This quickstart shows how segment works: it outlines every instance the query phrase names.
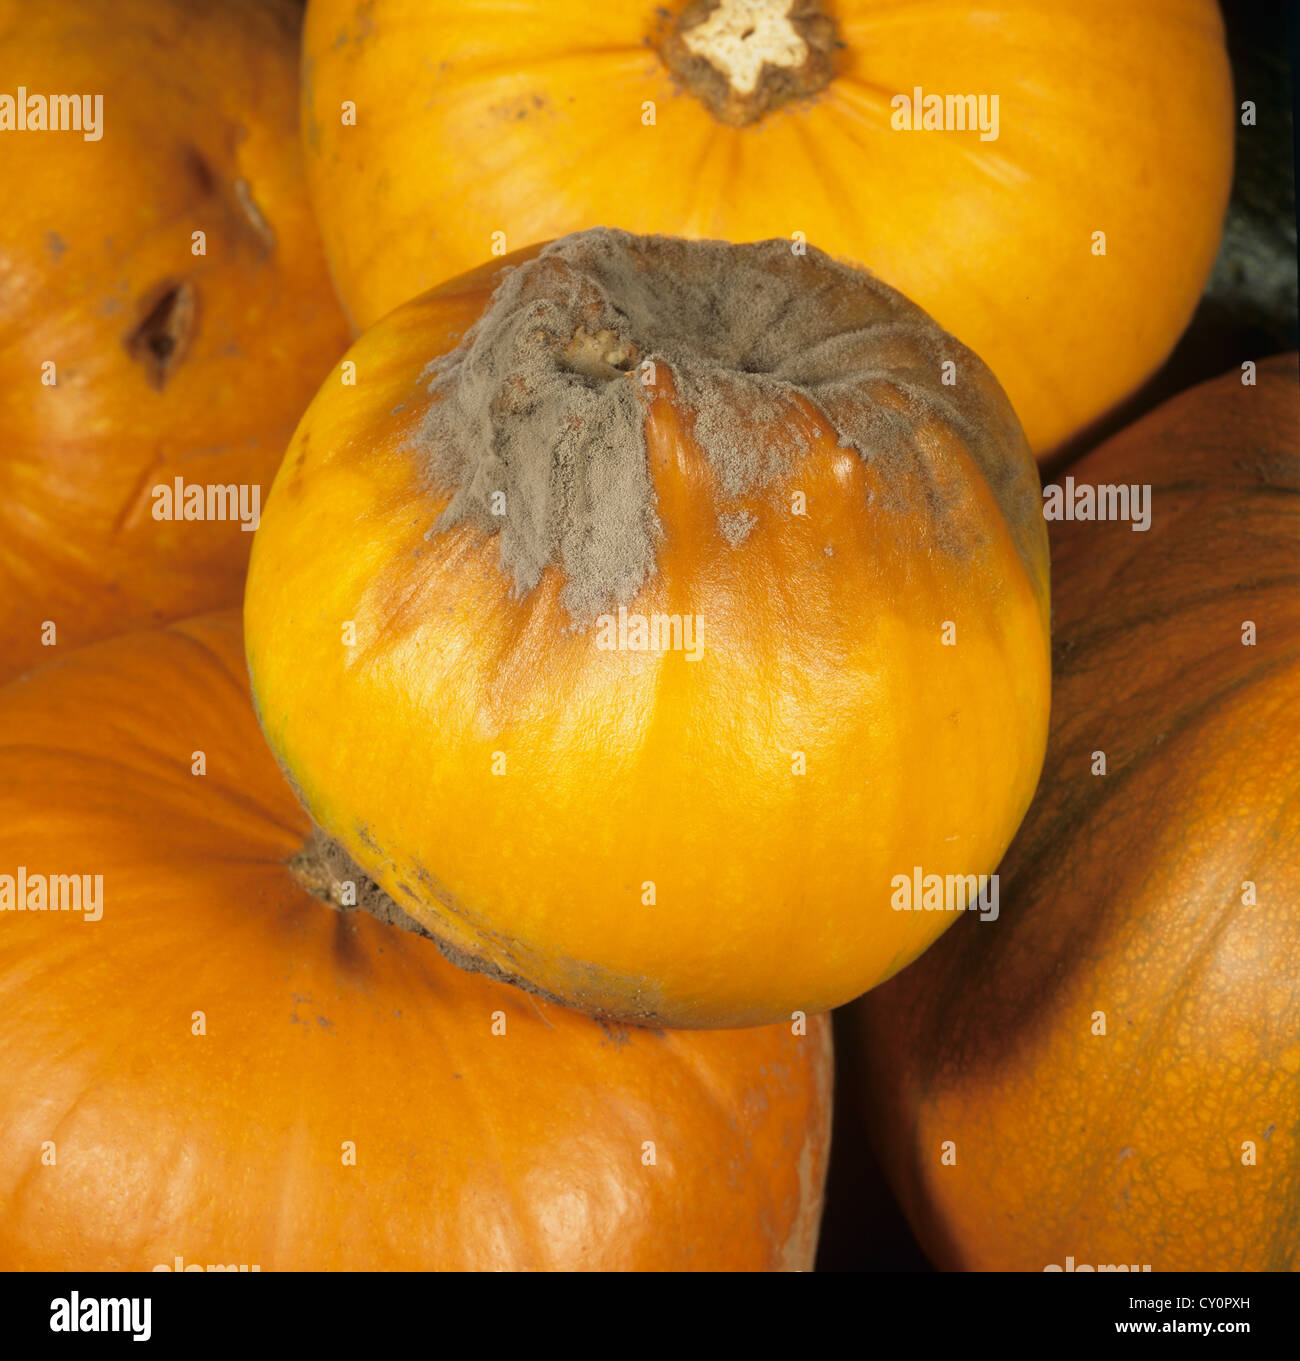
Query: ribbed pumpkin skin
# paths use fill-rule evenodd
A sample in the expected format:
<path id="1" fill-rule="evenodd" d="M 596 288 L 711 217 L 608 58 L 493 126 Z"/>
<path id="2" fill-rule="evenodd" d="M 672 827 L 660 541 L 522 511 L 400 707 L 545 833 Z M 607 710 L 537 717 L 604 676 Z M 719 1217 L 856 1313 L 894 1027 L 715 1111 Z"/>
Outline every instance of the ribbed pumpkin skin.
<path id="1" fill-rule="evenodd" d="M 263 498 L 300 410 L 347 342 L 304 184 L 297 130 L 297 11 L 292 3 L 234 0 L 196 6 L 183 0 L 66 0 L 43 5 L 0 1 L 0 41 L 13 89 L 20 80 L 32 94 L 95 93 L 103 97 L 102 138 L 88 143 L 78 131 L 4 131 L 0 169 L 0 427 L 0 681 L 50 657 L 41 632 L 50 620 L 60 648 L 237 602 L 252 538 L 237 522 L 155 520 L 154 486 L 259 484 Z M 132 337 L 168 291 L 183 289 L 190 318 L 160 389 Z M 191 251 L 195 232 L 206 233 L 206 254 Z M 43 365 L 53 363 L 56 384 L 43 385 Z"/>
<path id="2" fill-rule="evenodd" d="M 843 44 L 832 83 L 806 103 L 787 103 L 746 127 L 727 126 L 672 78 L 652 37 L 664 12 L 674 20 L 685 2 L 554 0 L 371 0 L 311 0 L 304 37 L 303 102 L 308 171 L 335 280 L 354 324 L 363 329 L 394 306 L 485 260 L 501 232 L 508 251 L 595 225 L 739 241 L 803 235 L 832 255 L 861 263 L 916 302 L 986 361 L 1008 393 L 1035 450 L 1045 453 L 1129 393 L 1163 361 L 1190 317 L 1215 256 L 1231 178 L 1233 106 L 1221 20 L 1214 0 L 1177 0 L 1169 4 L 1051 0 L 913 5 L 851 0 L 830 4 Z M 973 131 L 894 131 L 892 96 L 998 94 L 997 140 Z M 355 125 L 343 124 L 343 101 L 356 104 Z M 1094 255 L 1094 232 L 1106 233 L 1106 255 Z M 645 101 L 655 104 L 654 126 L 643 123 Z"/>
<path id="3" fill-rule="evenodd" d="M 1039 794 L 1002 868 L 1002 917 L 995 925 L 963 921 L 917 964 L 856 1005 L 867 1062 L 860 1097 L 887 1171 L 931 1260 L 948 1268 L 1039 1271 L 1052 1264 L 1150 1264 L 1154 1271 L 1300 1269 L 1300 1212 L 1295 1171 L 1300 1133 L 1300 741 L 1295 716 L 1300 697 L 1300 470 L 1296 356 L 1261 363 L 1257 387 L 1243 387 L 1236 371 L 1176 398 L 1069 470 L 1079 483 L 1150 482 L 1154 488 L 1151 530 L 1078 522 L 1053 525 L 1055 693 L 1049 749 Z M 941 1143 L 956 1141 L 956 1166 L 941 1166 Z M 1091 775 L 1092 752 L 1106 752 L 1108 774 Z M 1244 620 L 1256 622 L 1257 645 L 1242 646 Z M 1242 1165 L 1244 1142 L 1255 1144 L 1256 1166 Z M 1256 903 L 1243 906 L 1243 882 L 1255 883 Z M 1105 1012 L 1106 1035 L 1093 1035 L 1095 1012 Z"/>
<path id="4" fill-rule="evenodd" d="M 353 346 L 357 385 L 327 379 L 286 453 L 251 560 L 244 614 L 254 692 L 266 736 L 318 823 L 437 938 L 586 1011 L 689 1028 L 765 1024 L 843 1004 L 904 966 L 953 921 L 953 914 L 890 910 L 890 877 L 919 863 L 941 874 L 992 871 L 1033 795 L 1045 739 L 1049 693 L 1047 557 L 1034 466 L 1000 392 L 985 410 L 1008 418 L 997 494 L 944 416 L 920 421 L 916 462 L 899 473 L 887 448 L 873 465 L 842 447 L 825 415 L 808 416 L 808 453 L 769 486 L 734 503 L 756 516 L 756 528 L 737 549 L 718 532 L 715 478 L 661 364 L 644 415 L 647 464 L 665 529 L 654 572 L 628 609 L 696 613 L 710 628 L 703 658 L 599 650 L 560 604 L 564 571 L 553 563 L 532 593 L 518 599 L 493 538 L 465 524 L 430 534 L 447 500 L 411 446 L 431 401 L 420 375 L 485 311 L 501 272 L 485 266 L 391 313 Z M 882 324 L 876 371 L 882 404 L 895 397 L 893 331 Z M 745 434 L 759 450 L 773 435 L 758 422 Z M 806 492 L 809 516 L 789 514 L 793 492 Z M 963 382 L 988 383 L 966 355 Z M 945 621 L 955 622 L 957 646 L 944 645 Z M 951 552 L 953 534 L 979 544 Z"/>
<path id="5" fill-rule="evenodd" d="M 0 912 L 0 1269 L 147 1270 L 181 1256 L 188 1263 L 258 1264 L 262 1270 L 573 1269 L 810 1269 L 830 1132 L 829 1024 L 814 1017 L 804 1038 L 785 1027 L 725 1033 L 664 1033 L 608 1027 L 447 964 L 431 943 L 360 913 L 341 914 L 298 888 L 284 866 L 303 841 L 308 824 L 262 742 L 247 694 L 238 619 L 227 613 L 97 645 L 0 690 L 0 873 L 103 873 L 103 918 L 94 924 L 73 913 Z M 191 774 L 192 752 L 206 753 L 206 775 Z M 56 1165 L 41 1161 L 44 1141 L 54 1141 Z M 656 1165 L 642 1164 L 647 1140 L 655 1143 Z M 193 1035 L 195 1012 L 204 1013 L 206 1035 Z"/>

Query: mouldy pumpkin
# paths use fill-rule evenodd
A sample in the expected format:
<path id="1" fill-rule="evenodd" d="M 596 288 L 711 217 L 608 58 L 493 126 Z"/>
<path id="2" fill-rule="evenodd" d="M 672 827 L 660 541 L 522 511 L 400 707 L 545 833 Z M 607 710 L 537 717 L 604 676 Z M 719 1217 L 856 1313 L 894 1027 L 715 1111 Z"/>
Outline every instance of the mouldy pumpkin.
<path id="1" fill-rule="evenodd" d="M 197 7 L 182 0 L 62 0 L 57 4 L 0 4 L 0 38 L 8 75 L 25 86 L 24 123 L 77 120 L 73 130 L 3 130 L 0 163 L 0 430 L 0 680 L 48 657 L 51 640 L 60 648 L 238 601 L 251 540 L 253 516 L 306 401 L 347 344 L 347 327 L 335 303 L 303 180 L 297 132 L 297 10 L 290 2 L 226 0 Z M 9 119 L 17 122 L 16 85 L 5 85 Z M 189 503 L 174 505 L 177 478 Z"/>
<path id="2" fill-rule="evenodd" d="M 1038 1271 L 1066 1263 L 1139 1265 L 1159 1271 L 1300 1269 L 1296 1168 L 1300 1122 L 1300 735 L 1295 718 L 1300 699 L 1300 412 L 1295 355 L 1260 364 L 1257 387 L 1244 387 L 1237 371 L 1178 397 L 1070 469 L 1079 485 L 1151 484 L 1152 524 L 1144 534 L 1121 522 L 1053 525 L 1055 682 L 1052 730 L 1041 790 L 1002 870 L 1002 912 L 996 924 L 964 921 L 921 961 L 855 1007 L 866 1052 L 861 1098 L 886 1168 L 927 1254 L 943 1268 Z M 955 1165 L 943 1165 L 943 1142 L 955 1144 Z"/>
<path id="3" fill-rule="evenodd" d="M 1213 263 L 1230 185 L 1234 110 L 1222 26 L 1214 0 L 1081 6 L 1077 0 L 899 5 L 872 0 L 619 0 L 524 0 L 505 9 L 486 0 L 311 0 L 304 36 L 303 103 L 308 172 L 336 282 L 353 320 L 363 328 L 400 303 L 498 253 L 597 225 L 737 241 L 799 237 L 866 266 L 918 303 L 987 362 L 1008 393 L 1034 448 L 1042 453 L 1087 424 L 1157 369 L 1188 321 Z"/>
<path id="4" fill-rule="evenodd" d="M 95 922 L 83 911 L 0 910 L 0 1269 L 145 1270 L 175 1262 L 259 1265 L 262 1270 L 686 1270 L 811 1269 L 830 1131 L 830 1028 L 826 1019 L 738 1033 L 674 1034 L 604 1025 L 445 963 L 431 943 L 358 912 L 340 913 L 306 892 L 331 890 L 330 864 L 302 852 L 310 827 L 262 743 L 248 698 L 237 617 L 225 614 L 98 644 L 0 690 L 0 876 L 0 896 L 25 866 L 30 903 L 34 875 L 103 876 Z"/>
<path id="5" fill-rule="evenodd" d="M 479 270 L 393 313 L 361 339 L 315 399 L 288 450 L 256 539 L 245 603 L 250 672 L 264 730 L 314 818 L 400 905 L 460 956 L 592 1012 L 683 1027 L 757 1024 L 830 1008 L 880 982 L 926 947 L 952 917 L 890 910 L 891 877 L 920 864 L 941 873 L 992 871 L 1028 804 L 1041 762 L 1049 697 L 1047 557 L 1035 466 L 1006 399 L 982 363 L 896 293 L 864 274 L 779 242 L 732 246 L 595 230 Z"/>

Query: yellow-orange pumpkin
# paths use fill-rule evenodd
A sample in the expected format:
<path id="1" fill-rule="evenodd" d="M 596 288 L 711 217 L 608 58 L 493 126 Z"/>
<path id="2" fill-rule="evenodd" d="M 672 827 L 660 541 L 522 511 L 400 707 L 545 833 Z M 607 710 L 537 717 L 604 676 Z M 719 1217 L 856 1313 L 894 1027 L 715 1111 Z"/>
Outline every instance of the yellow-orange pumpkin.
<path id="1" fill-rule="evenodd" d="M 252 486 L 263 496 L 303 405 L 347 343 L 347 326 L 335 303 L 303 179 L 297 132 L 297 11 L 291 3 L 226 0 L 195 7 L 184 0 L 70 0 L 37 5 L 0 0 L 0 49 L 6 54 L 5 100 L 25 86 L 24 121 L 77 120 L 81 130 L 0 130 L 0 432 L 0 680 L 60 649 L 238 600 L 252 535 L 238 521 L 240 488 L 252 530 Z"/>
<path id="2" fill-rule="evenodd" d="M 1049 681 L 1046 539 L 1034 463 L 1005 398 L 981 362 L 892 290 L 815 252 L 794 256 L 785 242 L 734 246 L 592 231 L 472 273 L 396 311 L 361 338 L 310 407 L 287 453 L 255 543 L 245 604 L 250 673 L 264 731 L 315 820 L 411 915 L 460 954 L 592 1012 L 682 1026 L 760 1024 L 841 1004 L 903 967 L 953 919 L 891 909 L 891 877 L 919 864 L 941 873 L 988 873 L 1002 855 L 1033 793 L 1045 738 Z"/>
<path id="3" fill-rule="evenodd" d="M 0 910 L 0 1269 L 75 1271 L 240 1264 L 268 1270 L 583 1269 L 810 1269 L 814 1252 L 829 1129 L 829 1023 L 701 1035 L 609 1027 L 449 965 L 429 942 L 358 912 L 340 913 L 307 894 L 291 867 L 310 827 L 263 745 L 247 695 L 238 618 L 222 614 L 95 645 L 0 689 L 0 877 L 0 909 L 12 906 L 21 871 L 29 903 L 36 875 L 102 875 L 98 919 L 83 911 Z"/>
<path id="4" fill-rule="evenodd" d="M 947 1268 L 1015 1270 L 1124 1265 L 1162 1271 L 1300 1270 L 1297 1185 L 1300 1049 L 1300 578 L 1300 396 L 1295 355 L 1260 364 L 1256 387 L 1235 372 L 1178 397 L 1069 470 L 1079 486 L 1152 486 L 1150 530 L 1134 533 L 1128 523 L 1066 522 L 1053 526 L 1055 701 L 1043 786 L 1002 869 L 1002 909 L 997 923 L 963 922 L 911 969 L 856 1005 L 868 1065 L 860 1096 L 887 1170 L 931 1260 Z"/>
<path id="5" fill-rule="evenodd" d="M 629 0 L 597 5 L 585 0 L 367 0 L 311 0 L 304 37 L 303 100 L 308 171 L 335 280 L 354 322 L 363 328 L 396 305 L 496 254 L 597 225 L 737 241 L 799 237 L 868 267 L 923 307 L 988 363 L 1011 398 L 1033 447 L 1043 453 L 1099 415 L 1156 369 L 1187 323 L 1215 256 L 1231 176 L 1233 104 L 1221 22 L 1214 0 L 1135 0 L 901 4 L 872 0 Z M 937 96 L 947 130 L 928 128 Z"/>

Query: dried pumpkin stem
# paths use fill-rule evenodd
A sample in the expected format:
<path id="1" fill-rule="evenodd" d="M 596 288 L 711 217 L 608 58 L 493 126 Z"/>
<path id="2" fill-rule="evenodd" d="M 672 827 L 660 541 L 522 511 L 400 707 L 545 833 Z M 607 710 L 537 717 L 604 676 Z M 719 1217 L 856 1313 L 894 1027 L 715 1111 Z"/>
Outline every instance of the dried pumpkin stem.
<path id="1" fill-rule="evenodd" d="M 834 74 L 833 56 L 842 47 L 835 22 L 819 0 L 690 0 L 674 19 L 669 15 L 657 39 L 661 55 L 674 76 L 722 122 L 738 127 L 756 121 L 782 104 L 815 95 L 828 85 Z"/>
<path id="2" fill-rule="evenodd" d="M 561 360 L 565 368 L 593 379 L 607 381 L 623 375 L 633 367 L 639 356 L 639 351 L 633 343 L 617 335 L 609 329 L 602 329 L 593 334 L 580 327 L 561 350 Z"/>
<path id="3" fill-rule="evenodd" d="M 368 876 L 341 845 L 318 828 L 314 828 L 300 849 L 288 862 L 289 872 L 296 882 L 309 893 L 341 911 L 365 910 L 380 920 L 428 936 L 428 932 L 396 904 L 393 899 Z"/>

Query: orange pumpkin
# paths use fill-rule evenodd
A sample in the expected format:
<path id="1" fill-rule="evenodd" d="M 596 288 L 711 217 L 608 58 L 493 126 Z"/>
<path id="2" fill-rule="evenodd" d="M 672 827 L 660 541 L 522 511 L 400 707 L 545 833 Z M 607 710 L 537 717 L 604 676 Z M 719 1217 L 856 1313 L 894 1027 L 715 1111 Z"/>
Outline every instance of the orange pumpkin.
<path id="1" fill-rule="evenodd" d="M 0 680 L 63 648 L 238 600 L 259 502 L 306 401 L 347 342 L 347 326 L 335 304 L 303 180 L 297 133 L 296 8 L 263 0 L 225 0 L 197 8 L 183 0 L 65 0 L 47 5 L 0 2 L 0 39 L 12 80 L 25 82 L 24 122 L 76 122 L 82 130 L 4 130 L 0 164 L 0 430 Z M 5 85 L 0 120 L 16 121 L 15 86 Z"/>
<path id="2" fill-rule="evenodd" d="M 404 908 L 463 957 L 592 1012 L 683 1027 L 761 1024 L 841 1004 L 903 967 L 953 919 L 891 910 L 891 876 L 914 865 L 977 875 L 994 869 L 1026 808 L 1039 772 L 1049 698 L 1047 563 L 1035 465 L 1004 396 L 980 361 L 905 300 L 867 275 L 779 242 L 736 246 L 591 231 L 470 274 L 393 313 L 359 341 L 308 410 L 287 453 L 256 541 L 245 602 L 250 671 L 264 731 L 315 820 Z"/>
<path id="3" fill-rule="evenodd" d="M 304 36 L 303 102 L 308 171 L 335 280 L 354 323 L 364 328 L 396 305 L 496 254 L 597 225 L 727 240 L 806 239 L 837 257 L 860 262 L 915 301 L 988 363 L 1009 395 L 1034 449 L 1043 453 L 1100 415 L 1157 368 L 1187 324 L 1214 260 L 1231 179 L 1234 110 L 1221 21 L 1213 0 L 1087 5 L 1070 0 L 901 5 L 874 0 L 620 0 L 527 0 L 507 6 L 474 0 L 311 0 Z"/>
<path id="4" fill-rule="evenodd" d="M 1064 522 L 1052 529 L 1056 688 L 1043 786 L 1002 870 L 1002 910 L 997 923 L 964 922 L 913 967 L 856 1005 L 867 1068 L 861 1093 L 869 1127 L 879 1133 L 881 1158 L 932 1261 L 949 1268 L 1035 1271 L 1122 1264 L 1159 1270 L 1300 1270 L 1296 1232 L 1300 1035 L 1300 735 L 1300 603 L 1294 569 L 1300 549 L 1300 413 L 1295 355 L 1261 363 L 1255 387 L 1235 372 L 1178 397 L 1071 468 L 1078 505 L 1088 488 L 1146 483 L 1152 488 L 1150 530 L 1136 534 L 1128 523 Z"/>
<path id="5" fill-rule="evenodd" d="M 0 1268 L 67 1271 L 242 1264 L 267 1270 L 576 1269 L 811 1269 L 830 1129 L 830 1024 L 706 1034 L 673 1034 L 603 1025 L 445 963 L 431 943 L 358 912 L 335 911 L 304 890 L 333 885 L 298 854 L 310 827 L 263 745 L 247 695 L 238 618 L 226 613 L 92 646 L 0 690 L 0 905 L 32 904 L 36 876 L 102 875 L 72 910 L 0 910 Z"/>

